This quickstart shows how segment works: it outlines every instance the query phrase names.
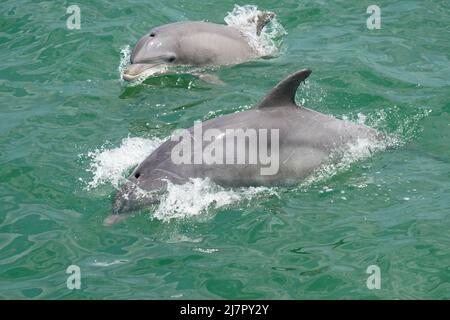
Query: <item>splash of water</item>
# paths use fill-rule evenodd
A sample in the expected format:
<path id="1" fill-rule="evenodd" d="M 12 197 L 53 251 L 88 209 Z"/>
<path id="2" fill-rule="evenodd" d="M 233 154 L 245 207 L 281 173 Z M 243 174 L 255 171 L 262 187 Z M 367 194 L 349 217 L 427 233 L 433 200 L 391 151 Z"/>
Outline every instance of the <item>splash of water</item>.
<path id="1" fill-rule="evenodd" d="M 113 266 L 113 265 L 126 263 L 129 261 L 127 260 L 115 260 L 110 262 L 104 261 L 98 261 L 96 258 L 92 264 L 92 265 L 98 267 L 106 267 Z"/>
<path id="2" fill-rule="evenodd" d="M 86 189 L 89 190 L 103 184 L 110 184 L 114 187 L 117 188 L 126 177 L 128 170 L 142 162 L 147 156 L 161 144 L 162 140 L 160 139 L 147 139 L 135 137 L 128 137 L 123 139 L 120 146 L 116 148 L 108 149 L 104 146 L 88 153 L 86 155 L 90 160 L 90 164 L 87 170 L 93 175 L 92 180 L 87 183 Z"/>
<path id="3" fill-rule="evenodd" d="M 120 81 L 124 82 L 123 77 L 124 72 L 128 67 L 130 63 L 131 52 L 130 45 L 124 45 L 120 50 L 120 61 L 118 69 L 120 76 Z"/>
<path id="4" fill-rule="evenodd" d="M 385 139 L 388 146 L 399 147 L 410 141 L 421 131 L 419 124 L 421 120 L 425 118 L 431 113 L 432 109 L 423 109 L 412 115 L 405 117 L 403 112 L 400 111 L 398 107 L 394 105 L 394 106 L 378 110 L 365 114 L 359 112 L 355 114 L 351 113 L 342 116 L 343 120 L 345 120 L 368 126 L 376 129 L 382 132 L 388 132 Z"/>
<path id="5" fill-rule="evenodd" d="M 420 130 L 419 121 L 428 116 L 431 110 L 425 110 L 405 119 L 391 119 L 399 113 L 396 106 L 384 110 L 380 110 L 366 115 L 360 112 L 356 114 L 343 115 L 343 120 L 349 121 L 374 128 L 381 132 L 385 132 L 384 137 L 380 139 L 358 139 L 339 148 L 333 151 L 328 161 L 319 168 L 311 175 L 301 183 L 300 188 L 306 188 L 317 182 L 326 180 L 342 172 L 349 170 L 352 164 L 370 157 L 375 153 L 391 148 L 402 146 L 415 137 Z M 387 132 L 387 125 L 392 122 L 397 122 L 396 129 L 391 132 Z"/>
<path id="6" fill-rule="evenodd" d="M 196 178 L 182 185 L 178 185 L 168 182 L 167 191 L 163 194 L 159 205 L 153 213 L 152 217 L 165 222 L 175 219 L 182 219 L 196 217 L 206 218 L 216 209 L 244 201 L 248 201 L 263 194 L 268 195 L 277 194 L 274 188 L 258 187 L 227 189 L 217 185 L 208 178 L 204 179 Z M 122 140 L 120 146 L 108 149 L 105 145 L 85 155 L 91 160 L 87 171 L 92 174 L 92 179 L 86 184 L 86 189 L 90 190 L 106 184 L 112 185 L 116 189 L 125 180 L 130 169 L 139 164 L 165 140 L 161 139 L 147 139 L 135 137 L 128 137 Z"/>
<path id="7" fill-rule="evenodd" d="M 364 138 L 360 138 L 355 141 L 348 143 L 341 147 L 333 150 L 328 160 L 324 163 L 300 184 L 300 188 L 308 187 L 315 183 L 329 179 L 334 176 L 349 169 L 352 164 L 358 161 L 368 158 L 377 152 L 383 151 L 390 146 L 396 144 L 395 140 L 386 137 L 384 140 L 379 140 Z"/>
<path id="8" fill-rule="evenodd" d="M 195 178 L 186 183 L 181 185 L 173 184 L 169 182 L 166 194 L 162 198 L 158 207 L 151 217 L 167 222 L 173 219 L 182 219 L 201 216 L 203 218 L 207 218 L 214 209 L 222 208 L 245 200 L 249 200 L 262 195 L 276 195 L 275 189 L 264 187 L 236 188 L 238 189 L 224 188 L 214 183 L 208 178 L 203 179 Z"/>
<path id="9" fill-rule="evenodd" d="M 254 5 L 245 5 L 243 6 L 235 5 L 233 9 L 224 19 L 227 25 L 238 29 L 247 40 L 252 48 L 261 56 L 268 56 L 275 55 L 278 53 L 282 43 L 282 36 L 286 35 L 287 33 L 275 15 L 262 30 L 261 34 L 257 35 L 256 23 L 254 18 L 263 12 Z"/>

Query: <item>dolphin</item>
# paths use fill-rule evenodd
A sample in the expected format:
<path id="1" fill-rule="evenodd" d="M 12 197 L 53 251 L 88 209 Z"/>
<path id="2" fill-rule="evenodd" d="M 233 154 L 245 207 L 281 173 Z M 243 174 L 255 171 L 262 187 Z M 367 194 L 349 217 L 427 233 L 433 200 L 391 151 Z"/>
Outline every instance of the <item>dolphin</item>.
<path id="1" fill-rule="evenodd" d="M 181 137 L 171 137 L 149 155 L 133 172 L 115 196 L 113 204 L 113 213 L 105 221 L 105 225 L 124 219 L 123 213 L 131 212 L 158 202 L 161 192 L 166 189 L 168 182 L 175 184 L 184 184 L 191 178 L 208 178 L 219 185 L 232 187 L 245 186 L 260 186 L 291 185 L 300 182 L 323 164 L 331 159 L 339 161 L 335 151 L 352 143 L 357 143 L 359 139 L 379 140 L 381 136 L 376 130 L 366 126 L 335 118 L 312 110 L 296 104 L 295 99 L 297 88 L 312 72 L 307 68 L 290 75 L 279 83 L 251 110 L 221 116 L 201 123 L 202 131 L 206 132 L 210 129 L 216 132 L 214 140 L 200 137 L 199 147 L 188 150 L 185 159 L 193 160 L 201 150 L 205 151 L 213 143 L 223 149 L 219 153 L 224 160 L 231 145 L 234 151 L 238 140 L 233 139 L 230 145 L 221 142 L 229 137 L 229 132 L 241 131 L 248 132 L 252 129 L 260 132 L 271 130 L 271 138 L 278 136 L 278 148 L 272 148 L 274 140 L 258 137 L 257 147 L 244 149 L 245 159 L 250 159 L 250 151 L 262 152 L 260 141 L 269 141 L 271 154 L 278 158 L 278 169 L 270 174 L 262 174 L 262 169 L 268 169 L 267 163 L 258 160 L 252 164 L 248 162 L 199 162 L 181 163 L 173 160 L 179 150 Z M 199 140 L 195 135 L 196 126 L 185 130 L 193 135 L 187 137 L 193 140 Z M 238 154 L 233 155 L 235 161 Z M 249 139 L 244 142 L 250 144 Z"/>
<path id="2" fill-rule="evenodd" d="M 170 66 L 192 66 L 196 67 L 234 65 L 257 58 L 258 54 L 240 32 L 234 27 L 214 23 L 194 21 L 187 21 L 163 25 L 152 29 L 138 41 L 131 54 L 129 67 L 124 71 L 122 76 L 124 80 L 129 81 L 135 80 L 142 75 L 156 73 Z M 271 12 L 261 12 L 250 21 L 256 26 L 256 35 L 260 35 L 263 28 L 275 15 Z"/>

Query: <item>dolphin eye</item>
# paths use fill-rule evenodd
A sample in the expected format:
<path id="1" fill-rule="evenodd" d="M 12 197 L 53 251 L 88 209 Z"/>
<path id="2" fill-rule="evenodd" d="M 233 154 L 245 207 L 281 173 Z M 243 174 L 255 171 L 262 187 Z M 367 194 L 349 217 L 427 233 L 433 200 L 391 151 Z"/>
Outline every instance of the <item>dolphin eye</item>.
<path id="1" fill-rule="evenodd" d="M 151 33 L 150 33 L 149 37 L 155 37 L 155 33 L 153 32 Z"/>
<path id="2" fill-rule="evenodd" d="M 140 172 L 136 172 L 135 175 L 134 175 L 137 180 L 140 176 L 141 175 Z"/>
<path id="3" fill-rule="evenodd" d="M 170 62 L 174 62 L 176 59 L 176 57 L 172 56 L 168 58 L 169 63 Z"/>

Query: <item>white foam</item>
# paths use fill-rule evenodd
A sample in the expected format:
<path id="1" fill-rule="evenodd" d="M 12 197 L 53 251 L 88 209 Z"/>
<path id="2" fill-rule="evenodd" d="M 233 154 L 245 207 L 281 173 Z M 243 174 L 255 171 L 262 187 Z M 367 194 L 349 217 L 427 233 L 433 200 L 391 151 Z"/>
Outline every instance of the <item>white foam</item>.
<path id="1" fill-rule="evenodd" d="M 316 182 L 326 180 L 340 173 L 349 169 L 354 162 L 360 161 L 369 157 L 376 153 L 392 147 L 400 147 L 413 138 L 418 129 L 418 122 L 429 114 L 432 110 L 425 110 L 407 118 L 401 118 L 397 120 L 393 117 L 399 114 L 396 106 L 383 110 L 377 110 L 376 112 L 366 115 L 360 112 L 356 114 L 344 115 L 342 118 L 347 121 L 351 121 L 358 124 L 365 125 L 376 129 L 383 133 L 387 128 L 389 122 L 397 122 L 397 128 L 391 133 L 385 133 L 383 138 L 374 139 L 360 138 L 333 151 L 329 161 L 320 167 L 310 176 L 301 183 L 300 187 L 307 187 Z"/>
<path id="2" fill-rule="evenodd" d="M 87 153 L 86 155 L 90 160 L 90 164 L 87 170 L 88 172 L 92 173 L 92 179 L 87 184 L 86 188 L 89 190 L 103 184 L 110 183 L 113 187 L 117 188 L 121 182 L 124 180 L 129 169 L 139 164 L 154 150 L 162 143 L 162 139 L 148 139 L 136 137 L 128 137 L 123 139 L 119 147 L 116 147 L 109 149 L 103 146 L 98 149 Z"/>
<path id="3" fill-rule="evenodd" d="M 210 249 L 196 248 L 195 248 L 192 250 L 199 252 L 209 254 L 214 253 L 220 251 L 217 249 L 213 249 L 215 248 Z"/>
<path id="4" fill-rule="evenodd" d="M 276 16 L 273 17 L 262 30 L 261 34 L 258 36 L 254 17 L 263 12 L 254 5 L 245 5 L 243 6 L 235 5 L 233 9 L 224 19 L 227 25 L 238 29 L 247 40 L 254 50 L 261 56 L 269 56 L 277 54 L 281 45 L 281 37 L 287 34 L 286 30 L 283 27 L 277 20 Z"/>
<path id="5" fill-rule="evenodd" d="M 418 124 L 421 120 L 425 118 L 431 113 L 432 109 L 424 109 L 413 115 L 404 117 L 404 112 L 401 112 L 398 107 L 394 105 L 394 106 L 372 112 L 365 114 L 359 112 L 355 114 L 350 113 L 341 117 L 345 120 L 350 121 L 369 126 L 383 132 L 389 131 L 391 133 L 386 136 L 386 143 L 390 146 L 401 146 L 415 137 L 417 133 L 421 131 L 421 129 Z M 394 126 L 396 129 L 388 128 Z"/>
<path id="6" fill-rule="evenodd" d="M 301 186 L 304 187 L 316 182 L 325 180 L 330 178 L 341 172 L 348 170 L 353 163 L 368 158 L 376 152 L 384 150 L 393 144 L 394 142 L 389 139 L 384 140 L 380 140 L 364 138 L 358 138 L 356 141 L 348 143 L 334 150 L 331 155 L 328 161 L 320 166 L 315 172 L 302 182 Z M 324 187 L 324 191 L 326 192 L 333 191 L 327 187 Z"/>
<path id="7" fill-rule="evenodd" d="M 120 79 L 123 83 L 124 81 L 122 77 L 124 72 L 128 67 L 130 65 L 130 61 L 131 53 L 130 45 L 124 45 L 120 50 L 120 61 L 118 69 L 120 75 Z"/>
<path id="8" fill-rule="evenodd" d="M 232 189 L 220 187 L 208 179 L 195 178 L 182 185 L 177 185 L 169 182 L 167 190 L 162 196 L 160 203 L 152 215 L 152 217 L 165 222 L 175 219 L 184 219 L 198 216 L 209 217 L 208 213 L 215 209 L 219 208 L 246 200 L 250 200 L 255 197 L 262 194 L 276 194 L 276 190 L 264 187 L 256 187 Z M 164 139 L 148 139 L 136 137 L 128 137 L 122 140 L 120 146 L 111 148 L 103 146 L 86 154 L 90 161 L 87 171 L 92 174 L 92 178 L 86 185 L 86 189 L 90 190 L 106 184 L 111 185 L 115 188 L 119 188 L 129 174 L 129 170 L 139 164 L 162 143 Z"/>
<path id="9" fill-rule="evenodd" d="M 254 187 L 233 189 L 229 188 L 228 189 L 217 185 L 207 178 L 205 179 L 195 178 L 182 185 L 173 184 L 169 182 L 166 194 L 162 196 L 161 201 L 157 209 L 152 215 L 152 217 L 166 222 L 172 219 L 184 219 L 199 216 L 208 217 L 207 213 L 215 209 L 220 208 L 245 200 L 250 200 L 255 197 L 264 194 L 276 194 L 275 189 L 263 187 Z"/>
<path id="10" fill-rule="evenodd" d="M 119 264 L 127 263 L 129 261 L 127 260 L 115 260 L 110 262 L 94 260 L 95 261 L 91 264 L 94 266 L 101 267 L 106 267 L 114 265 Z"/>

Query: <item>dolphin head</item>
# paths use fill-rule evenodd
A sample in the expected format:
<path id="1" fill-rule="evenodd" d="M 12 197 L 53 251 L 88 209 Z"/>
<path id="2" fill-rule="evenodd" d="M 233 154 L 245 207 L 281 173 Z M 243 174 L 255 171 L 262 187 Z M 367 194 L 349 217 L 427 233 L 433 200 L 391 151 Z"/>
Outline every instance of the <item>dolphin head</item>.
<path id="1" fill-rule="evenodd" d="M 153 178 L 145 168 L 137 168 L 128 178 L 127 180 L 118 191 L 115 196 L 113 202 L 113 213 L 103 221 L 103 225 L 110 225 L 125 219 L 133 212 L 142 209 L 151 205 L 159 203 L 159 198 L 160 194 L 159 191 L 163 190 L 167 183 L 164 179 Z"/>
<path id="2" fill-rule="evenodd" d="M 132 52 L 130 60 L 131 63 L 127 69 L 123 72 L 123 79 L 127 81 L 131 81 L 148 72 L 156 71 L 161 68 L 177 64 L 178 57 L 177 54 L 177 46 L 176 37 L 169 32 L 165 32 L 165 28 L 155 28 L 150 31 L 139 40 Z"/>

